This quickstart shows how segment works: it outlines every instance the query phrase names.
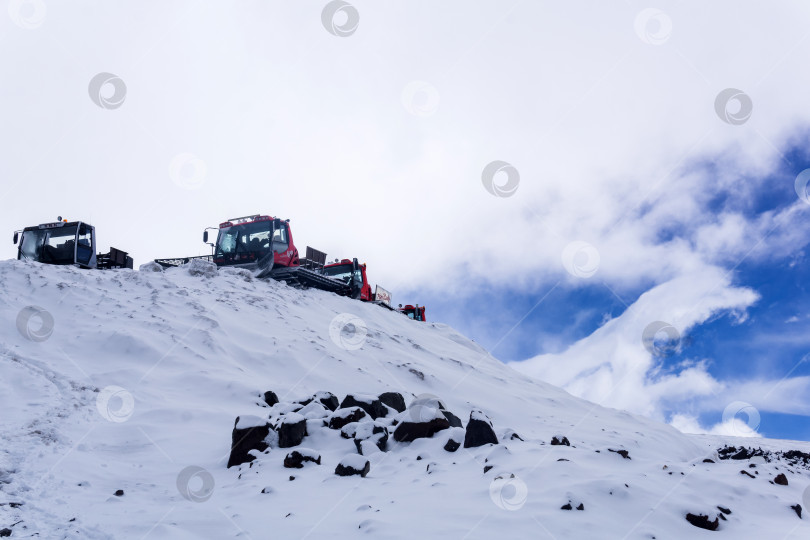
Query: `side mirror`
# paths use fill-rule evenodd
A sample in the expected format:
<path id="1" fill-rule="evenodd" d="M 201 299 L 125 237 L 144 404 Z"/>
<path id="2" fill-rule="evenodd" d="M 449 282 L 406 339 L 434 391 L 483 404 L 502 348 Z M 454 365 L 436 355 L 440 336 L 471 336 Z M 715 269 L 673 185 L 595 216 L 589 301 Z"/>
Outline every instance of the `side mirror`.
<path id="1" fill-rule="evenodd" d="M 17 232 L 15 232 L 13 236 L 13 243 L 16 245 L 18 242 L 19 237 L 19 233 Z"/>
<path id="2" fill-rule="evenodd" d="M 203 235 L 203 242 L 206 243 L 208 242 L 208 231 L 206 230 Z"/>

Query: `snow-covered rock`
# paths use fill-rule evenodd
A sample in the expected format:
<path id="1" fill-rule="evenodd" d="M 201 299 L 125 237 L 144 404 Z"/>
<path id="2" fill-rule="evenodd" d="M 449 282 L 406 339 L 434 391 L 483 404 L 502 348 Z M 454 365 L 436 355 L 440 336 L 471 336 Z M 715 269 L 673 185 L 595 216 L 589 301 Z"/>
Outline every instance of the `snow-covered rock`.
<path id="1" fill-rule="evenodd" d="M 369 460 L 360 455 L 355 454 L 346 456 L 340 461 L 335 470 L 335 474 L 339 476 L 347 476 L 358 475 L 365 478 L 370 470 L 370 464 Z"/>

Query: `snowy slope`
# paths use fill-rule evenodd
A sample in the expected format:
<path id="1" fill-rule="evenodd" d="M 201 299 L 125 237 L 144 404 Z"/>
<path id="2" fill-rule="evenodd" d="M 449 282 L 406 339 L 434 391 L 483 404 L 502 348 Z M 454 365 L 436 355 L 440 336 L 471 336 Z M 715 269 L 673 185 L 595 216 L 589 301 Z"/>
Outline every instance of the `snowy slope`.
<path id="1" fill-rule="evenodd" d="M 0 263 L 0 431 L 0 528 L 12 527 L 12 537 L 67 538 L 408 538 L 412 537 L 489 538 L 506 533 L 516 538 L 663 538 L 717 536 L 728 538 L 810 538 L 809 508 L 801 520 L 790 506 L 808 503 L 809 472 L 781 461 L 719 461 L 714 452 L 726 444 L 810 452 L 810 443 L 688 436 L 652 420 L 597 406 L 511 370 L 470 340 L 443 324 L 421 324 L 375 306 L 313 290 L 299 291 L 278 283 L 252 280 L 244 271 L 223 270 L 209 278 L 181 268 L 161 273 L 130 271 L 92 272 L 8 260 Z M 424 393 L 436 395 L 466 424 L 474 408 L 490 417 L 503 444 L 448 452 L 442 449 L 447 436 L 389 445 L 389 452 L 370 455 L 371 471 L 366 478 L 334 476 L 339 460 L 356 451 L 353 443 L 330 430 L 314 430 L 302 445 L 322 455 L 322 463 L 289 470 L 281 465 L 288 450 L 273 448 L 250 465 L 226 469 L 235 417 L 268 414 L 259 396 L 272 389 L 284 402 L 304 398 L 318 391 L 331 391 L 340 398 L 349 393 L 401 392 L 407 400 Z M 718 504 L 733 511 L 714 533 L 696 528 L 685 521 L 686 513 L 718 515 Z M 338 334 L 332 321 L 351 316 L 368 334 Z M 214 487 L 206 501 L 185 496 L 212 482 Z M 52 334 L 47 315 L 25 319 L 35 305 L 52 315 Z M 572 446 L 550 446 L 553 436 L 566 436 Z M 770 482 L 780 471 L 788 477 L 787 487 Z M 513 429 L 524 441 L 503 439 Z M 608 450 L 627 450 L 630 460 Z M 560 509 L 569 502 L 583 511 Z"/>

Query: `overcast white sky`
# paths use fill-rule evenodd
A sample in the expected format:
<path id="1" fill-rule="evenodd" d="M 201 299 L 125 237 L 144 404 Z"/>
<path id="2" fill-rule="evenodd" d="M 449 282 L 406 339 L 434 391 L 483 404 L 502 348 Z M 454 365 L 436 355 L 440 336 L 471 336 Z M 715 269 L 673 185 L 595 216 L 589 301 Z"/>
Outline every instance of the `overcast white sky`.
<path id="1" fill-rule="evenodd" d="M 431 288 L 453 294 L 463 288 L 514 285 L 536 291 L 560 281 L 577 282 L 560 262 L 567 245 L 578 240 L 594 247 L 585 253 L 567 252 L 569 267 L 598 269 L 600 279 L 619 292 L 644 285 L 665 301 L 650 317 L 677 319 L 685 329 L 723 310 L 745 310 L 758 295 L 726 275 L 743 256 L 767 257 L 805 246 L 805 228 L 781 226 L 762 247 L 755 242 L 776 223 L 807 214 L 804 202 L 752 220 L 743 209 L 772 171 L 789 167 L 782 154 L 801 141 L 810 116 L 807 105 L 810 5 L 806 2 L 669 2 L 603 1 L 559 3 L 524 1 L 375 2 L 356 0 L 334 19 L 339 27 L 355 9 L 360 23 L 344 37 L 327 32 L 321 16 L 327 1 L 156 2 L 12 2 L 0 22 L 0 199 L 0 230 L 8 233 L 0 258 L 15 257 L 11 231 L 61 216 L 93 222 L 100 244 L 130 251 L 137 265 L 153 258 L 207 253 L 201 231 L 230 217 L 262 212 L 291 220 L 299 249 L 309 244 L 337 257 L 356 256 L 368 263 L 373 280 L 393 290 Z M 550 371 L 541 358 L 530 371 L 594 400 L 616 385 L 586 377 L 595 353 L 639 336 L 626 318 L 570 349 L 571 372 Z M 642 375 L 623 380 L 637 390 L 605 403 L 657 415 L 663 399 L 679 391 L 652 387 Z M 495 159 L 511 164 L 520 176 L 516 193 L 496 198 L 483 187 L 482 170 Z M 126 86 L 124 94 L 102 86 L 102 97 L 116 99 L 117 108 L 100 108 L 88 94 L 89 83 L 98 73 L 114 73 Z M 749 98 L 753 113 L 738 125 L 722 121 L 716 110 L 716 96 L 730 87 L 746 94 L 725 109 L 733 117 Z M 718 194 L 737 203 L 719 213 L 706 210 Z M 615 374 L 626 360 L 616 353 L 605 360 Z M 674 231 L 676 240 L 661 242 L 662 231 Z"/>

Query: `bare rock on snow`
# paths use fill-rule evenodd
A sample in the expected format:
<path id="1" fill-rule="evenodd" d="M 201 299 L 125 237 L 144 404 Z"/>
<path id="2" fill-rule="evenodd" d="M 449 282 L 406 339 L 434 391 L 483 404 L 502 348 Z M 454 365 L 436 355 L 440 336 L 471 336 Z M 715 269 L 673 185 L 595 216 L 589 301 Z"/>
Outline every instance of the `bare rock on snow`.
<path id="1" fill-rule="evenodd" d="M 709 518 L 709 516 L 701 514 L 697 515 L 690 513 L 686 513 L 686 520 L 691 524 L 696 527 L 703 529 L 712 531 L 716 531 L 719 527 L 719 518 L 716 517 L 712 522 Z"/>
<path id="2" fill-rule="evenodd" d="M 236 418 L 235 424 L 232 433 L 232 438 L 231 451 L 227 466 L 229 468 L 233 466 L 253 461 L 255 457 L 249 453 L 252 450 L 264 451 L 269 447 L 265 441 L 270 431 L 270 425 L 268 420 L 253 416 L 241 416 Z"/>
<path id="3" fill-rule="evenodd" d="M 271 407 L 278 403 L 279 403 L 279 399 L 277 395 L 272 391 L 266 391 L 263 397 L 266 404 Z"/>
<path id="4" fill-rule="evenodd" d="M 302 449 L 295 450 L 287 454 L 284 460 L 283 464 L 285 468 L 303 468 L 305 462 L 312 462 L 318 465 L 321 465 L 321 456 L 313 450 L 301 448 Z"/>
<path id="5" fill-rule="evenodd" d="M 278 444 L 280 448 L 287 448 L 297 446 L 302 442 L 304 437 L 307 435 L 306 418 L 297 413 L 289 413 L 283 417 L 276 430 L 278 434 L 279 440 Z"/>
<path id="6" fill-rule="evenodd" d="M 375 447 L 368 447 L 365 443 L 367 442 L 374 445 L 381 451 L 385 451 L 389 435 L 388 429 L 383 425 L 367 422 L 358 424 L 354 432 L 354 442 L 359 454 L 366 455 L 369 449 L 373 452 Z M 365 446 L 367 451 L 363 451 Z"/>
<path id="7" fill-rule="evenodd" d="M 379 398 L 372 396 L 366 396 L 359 394 L 348 394 L 340 404 L 340 409 L 355 407 L 361 407 L 373 420 L 385 416 L 387 411 Z"/>
<path id="8" fill-rule="evenodd" d="M 395 410 L 399 413 L 403 412 L 406 408 L 404 397 L 400 393 L 396 392 L 386 392 L 379 395 L 379 399 L 382 403 Z"/>
<path id="9" fill-rule="evenodd" d="M 787 477 L 782 473 L 781 473 L 775 477 L 773 481 L 775 482 L 773 483 L 780 485 L 785 486 L 789 485 Z"/>
<path id="10" fill-rule="evenodd" d="M 802 506 L 799 504 L 795 504 L 797 505 L 792 505 L 791 508 L 792 509 L 794 510 L 800 519 L 801 519 L 802 513 Z"/>
<path id="11" fill-rule="evenodd" d="M 550 443 L 552 445 L 559 445 L 570 446 L 570 441 L 564 436 L 559 435 L 553 437 Z"/>
<path id="12" fill-rule="evenodd" d="M 450 424 L 451 427 L 456 427 L 460 428 L 463 427 L 461 420 L 455 415 L 451 412 L 443 409 L 441 411 Z"/>
<path id="13" fill-rule="evenodd" d="M 492 424 L 488 417 L 481 411 L 471 411 L 470 418 L 466 430 L 464 444 L 464 448 L 478 447 L 487 444 L 498 444 L 498 440 L 493 428 Z"/>
<path id="14" fill-rule="evenodd" d="M 465 432 L 462 428 L 451 428 L 448 438 L 444 446 L 444 450 L 451 453 L 457 451 L 460 447 L 464 440 Z"/>
<path id="15" fill-rule="evenodd" d="M 299 404 L 306 406 L 313 402 L 317 402 L 319 403 L 331 411 L 338 410 L 340 402 L 336 396 L 330 392 L 326 391 L 319 391 L 312 396 L 303 400 L 298 401 Z"/>
<path id="16" fill-rule="evenodd" d="M 417 422 L 415 421 L 403 421 L 398 424 L 394 432 L 394 439 L 399 442 L 411 442 L 420 438 L 429 438 L 439 431 L 450 428 L 450 423 L 440 412 L 438 415 L 430 420 Z"/>
<path id="17" fill-rule="evenodd" d="M 608 451 L 611 452 L 615 453 L 621 456 L 625 459 L 633 459 L 629 456 L 629 452 L 627 450 L 623 449 L 616 450 L 612 449 L 609 448 Z"/>
<path id="18" fill-rule="evenodd" d="M 358 475 L 365 478 L 370 470 L 370 461 L 359 455 L 355 454 L 344 457 L 337 466 L 334 473 L 339 476 L 347 476 Z"/>
<path id="19" fill-rule="evenodd" d="M 354 408 L 345 409 L 341 408 L 334 412 L 330 417 L 328 421 L 328 427 L 331 429 L 340 429 L 350 423 L 359 421 L 367 416 L 365 411 L 359 407 L 352 407 Z"/>

